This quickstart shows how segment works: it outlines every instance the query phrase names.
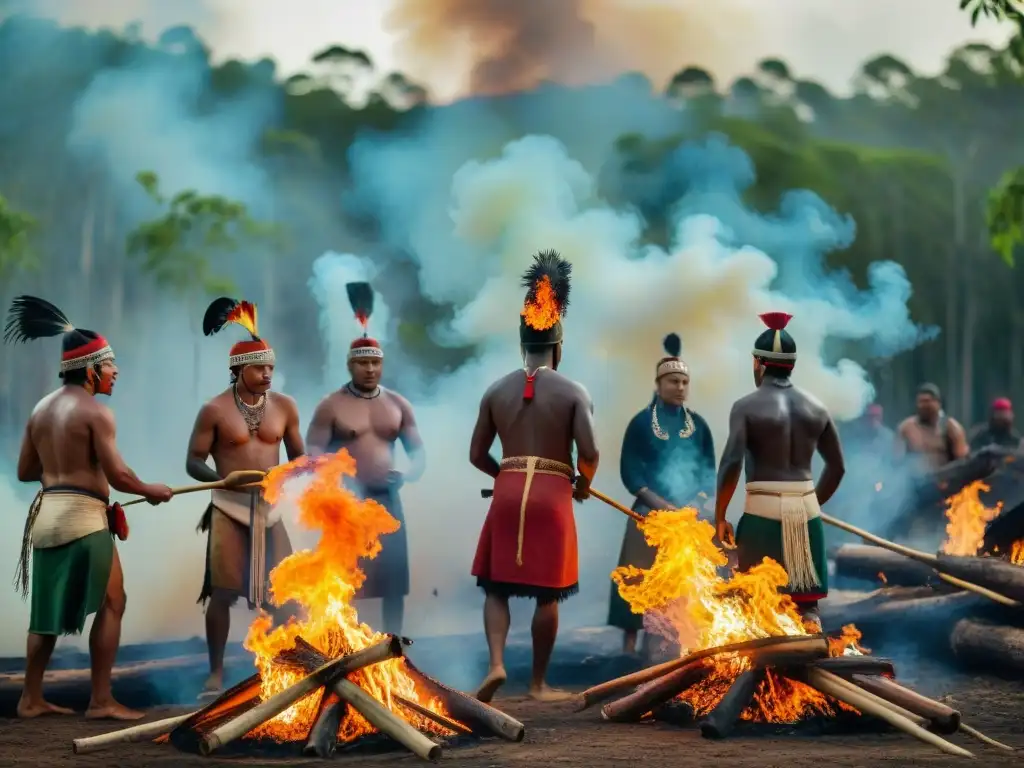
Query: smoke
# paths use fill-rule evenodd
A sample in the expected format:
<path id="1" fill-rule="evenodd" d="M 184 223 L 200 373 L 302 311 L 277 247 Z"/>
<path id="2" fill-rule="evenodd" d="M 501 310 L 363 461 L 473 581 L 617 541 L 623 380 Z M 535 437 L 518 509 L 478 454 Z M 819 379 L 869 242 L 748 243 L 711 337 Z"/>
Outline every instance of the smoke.
<path id="1" fill-rule="evenodd" d="M 436 338 L 478 346 L 479 356 L 427 392 L 402 392 L 413 401 L 429 457 L 426 477 L 403 490 L 415 571 L 409 623 L 433 631 L 474 629 L 480 596 L 466 602 L 449 600 L 439 616 L 428 598 L 432 591 L 461 598 L 471 593 L 470 565 L 486 506 L 477 493 L 487 479 L 467 464 L 468 445 L 480 398 L 491 381 L 520 366 L 516 320 L 523 297 L 518 278 L 536 250 L 555 247 L 574 264 L 574 299 L 566 320 L 562 372 L 586 385 L 594 398 L 602 459 L 595 487 L 629 502 L 617 478 L 620 440 L 628 420 L 650 401 L 654 367 L 665 333 L 678 331 L 691 372 L 691 405 L 709 422 L 718 446 L 723 445 L 731 403 L 752 389 L 751 344 L 763 329 L 756 314 L 773 309 L 790 312 L 800 355 L 794 381 L 819 397 L 837 419 L 856 417 L 874 394 L 864 370 L 850 359 L 830 360 L 825 347 L 836 340 L 869 343 L 873 354 L 890 355 L 912 347 L 933 333 L 912 324 L 905 305 L 911 289 L 901 267 L 888 261 L 871 266 L 868 289 L 858 290 L 846 274 L 826 271 L 822 256 L 851 243 L 855 225 L 810 192 L 794 192 L 783 198 L 776 213 L 761 216 L 744 205 L 741 195 L 755 178 L 749 157 L 717 136 L 682 145 L 664 165 L 680 192 L 668 250 L 644 244 L 644 221 L 632 210 L 613 208 L 599 198 L 596 169 L 580 162 L 565 144 L 550 136 L 532 135 L 510 142 L 490 160 L 468 159 L 452 174 L 453 142 L 445 127 L 435 126 L 410 139 L 366 138 L 353 149 L 354 170 L 363 205 L 381 210 L 385 241 L 407 248 L 419 267 L 420 287 L 429 298 L 458 306 L 454 319 L 433 329 Z M 624 522 L 618 513 L 592 500 L 578 509 L 581 595 L 564 607 L 569 623 L 602 623 Z M 351 318 L 340 328 L 327 323 L 331 346 L 346 344 L 355 331 Z M 401 377 L 389 358 L 386 373 Z"/>

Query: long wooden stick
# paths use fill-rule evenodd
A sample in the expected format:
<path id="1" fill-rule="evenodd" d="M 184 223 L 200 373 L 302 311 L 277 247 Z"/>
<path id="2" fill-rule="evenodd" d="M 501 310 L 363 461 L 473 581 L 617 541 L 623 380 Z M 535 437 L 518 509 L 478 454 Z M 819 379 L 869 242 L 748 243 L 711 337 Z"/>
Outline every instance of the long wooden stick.
<path id="1" fill-rule="evenodd" d="M 600 500 L 626 515 L 639 522 L 644 520 L 643 516 L 618 502 L 597 490 L 590 488 L 590 495 Z"/>
<path id="2" fill-rule="evenodd" d="M 133 726 L 115 731 L 94 736 L 72 740 L 73 754 L 86 754 L 96 752 L 118 744 L 133 743 L 148 741 L 171 732 L 174 728 L 196 713 L 191 713 Z"/>
<path id="3" fill-rule="evenodd" d="M 925 564 L 937 569 L 940 559 L 934 555 L 912 549 L 884 539 L 864 530 L 821 512 L 821 519 L 825 523 L 853 534 L 880 547 Z M 960 579 L 941 572 L 937 572 L 938 577 L 944 581 L 963 590 L 973 592 L 1008 607 L 1020 607 L 1021 603 L 984 587 Z"/>
<path id="4" fill-rule="evenodd" d="M 209 490 L 224 490 L 228 489 L 232 490 L 244 488 L 252 488 L 261 485 L 261 482 L 248 483 L 241 485 L 233 485 L 229 487 L 226 480 L 196 484 L 188 486 L 175 487 L 170 490 L 174 496 Z M 133 505 L 142 503 L 147 500 L 143 497 L 128 501 L 121 504 L 122 508 Z"/>
<path id="5" fill-rule="evenodd" d="M 887 706 L 874 700 L 870 694 L 843 680 L 837 676 L 817 668 L 809 667 L 806 671 L 806 682 L 818 691 L 857 709 L 862 714 L 869 715 L 885 721 L 894 727 L 949 754 L 965 757 L 974 757 L 973 753 L 956 745 L 925 729 L 912 720 Z"/>
<path id="6" fill-rule="evenodd" d="M 437 713 L 417 703 L 398 694 L 394 694 L 393 698 L 402 706 L 437 724 L 446 729 L 458 734 L 467 735 L 472 735 L 473 731 L 460 723 Z"/>

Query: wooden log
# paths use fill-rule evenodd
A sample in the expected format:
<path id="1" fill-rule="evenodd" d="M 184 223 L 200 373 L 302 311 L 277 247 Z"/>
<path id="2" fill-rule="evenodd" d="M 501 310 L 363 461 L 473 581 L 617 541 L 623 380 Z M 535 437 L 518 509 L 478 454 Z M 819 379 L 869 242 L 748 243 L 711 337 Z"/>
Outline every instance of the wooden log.
<path id="1" fill-rule="evenodd" d="M 887 678 L 872 675 L 852 674 L 851 681 L 863 689 L 904 709 L 928 720 L 937 732 L 945 734 L 952 734 L 958 731 L 961 721 L 961 713 L 945 704 L 928 698 Z"/>
<path id="2" fill-rule="evenodd" d="M 951 649 L 957 658 L 975 667 L 997 671 L 1005 675 L 1024 675 L 1024 629 L 1015 627 L 996 625 L 966 618 L 960 620 L 954 627 L 950 636 Z"/>
<path id="3" fill-rule="evenodd" d="M 637 672 L 607 681 L 584 691 L 576 698 L 576 711 L 581 711 L 612 696 L 621 691 L 639 686 L 662 677 L 694 661 L 728 653 L 738 653 L 746 655 L 765 647 L 788 643 L 802 643 L 808 636 L 774 636 L 733 643 L 714 648 L 703 649 L 669 661 L 646 668 Z"/>
<path id="4" fill-rule="evenodd" d="M 262 677 L 257 673 L 245 679 L 196 712 L 172 730 L 168 740 L 178 749 L 190 752 L 198 752 L 200 739 L 213 728 L 250 710 L 259 704 L 261 697 Z"/>
<path id="5" fill-rule="evenodd" d="M 491 733 L 512 742 L 521 742 L 525 736 L 525 725 L 507 714 L 464 693 L 449 687 L 418 669 L 410 660 L 406 658 L 405 663 L 409 671 L 435 696 L 441 699 L 450 715 L 457 720 L 470 725 L 474 724 Z"/>
<path id="6" fill-rule="evenodd" d="M 303 750 L 305 756 L 315 756 L 324 759 L 331 757 L 336 752 L 338 731 L 347 710 L 347 706 L 333 691 L 325 691 L 320 703 L 316 719 L 308 734 Z"/>
<path id="7" fill-rule="evenodd" d="M 678 700 L 672 700 L 652 710 L 652 719 L 679 727 L 689 725 L 693 723 L 695 718 L 695 711 L 692 705 L 687 702 Z"/>
<path id="8" fill-rule="evenodd" d="M 764 669 L 749 669 L 738 675 L 723 698 L 702 721 L 699 726 L 702 736 L 706 738 L 721 739 L 726 738 L 734 729 L 742 713 L 751 703 L 758 687 L 764 679 L 765 673 Z"/>
<path id="9" fill-rule="evenodd" d="M 200 752 L 205 756 L 243 736 L 286 710 L 302 699 L 327 685 L 339 677 L 371 664 L 401 656 L 403 651 L 400 638 L 392 635 L 371 647 L 329 662 L 284 690 L 272 696 L 246 712 L 219 726 L 203 736 L 200 741 Z"/>
<path id="10" fill-rule="evenodd" d="M 824 670 L 809 666 L 804 670 L 803 681 L 820 692 L 854 708 L 862 714 L 871 716 L 885 721 L 894 727 L 949 754 L 966 757 L 973 757 L 972 753 L 926 730 L 917 723 L 892 709 L 883 699 L 881 704 L 866 692 L 857 690 L 855 686 Z"/>
<path id="11" fill-rule="evenodd" d="M 895 670 L 893 662 L 887 659 L 863 655 L 845 655 L 821 659 L 814 662 L 814 666 L 844 677 L 848 677 L 854 674 L 859 674 L 890 677 L 895 677 Z"/>
<path id="12" fill-rule="evenodd" d="M 939 581 L 936 573 L 930 566 L 902 555 L 877 546 L 861 544 L 844 544 L 839 548 L 835 558 L 836 575 L 894 586 L 913 586 L 924 585 Z"/>
<path id="13" fill-rule="evenodd" d="M 467 735 L 472 735 L 474 731 L 460 723 L 404 697 L 396 694 L 393 698 L 403 707 L 415 713 L 456 734 Z"/>
<path id="14" fill-rule="evenodd" d="M 195 712 L 141 724 L 95 736 L 72 740 L 73 754 L 86 754 L 96 752 L 118 744 L 137 743 L 151 740 L 170 733 L 173 729 L 193 716 Z"/>
<path id="15" fill-rule="evenodd" d="M 840 611 L 833 611 L 824 606 L 820 612 L 823 628 L 829 631 L 838 631 L 843 625 L 854 624 L 861 628 L 868 626 L 878 627 L 884 625 L 895 626 L 933 622 L 945 624 L 983 603 L 986 598 L 967 592 L 959 592 L 945 595 L 932 593 L 932 596 L 901 600 L 867 600 L 845 605 Z"/>
<path id="16" fill-rule="evenodd" d="M 697 683 L 714 670 L 714 658 L 709 656 L 692 661 L 644 686 L 633 693 L 609 703 L 602 708 L 602 715 L 605 720 L 620 722 L 636 721 L 659 705 L 673 698 L 683 691 Z M 748 655 L 753 668 L 762 668 L 766 666 L 787 666 L 791 664 L 806 664 L 829 655 L 828 642 L 824 636 L 816 635 L 801 638 L 802 642 L 780 642 L 750 650 Z"/>
<path id="17" fill-rule="evenodd" d="M 326 683 L 328 689 L 361 714 L 372 726 L 408 749 L 422 759 L 436 762 L 442 755 L 442 747 L 425 736 L 409 723 L 397 716 L 370 694 L 341 675 Z M 286 656 L 290 661 L 306 671 L 324 667 L 327 657 L 300 637 L 296 639 L 295 648 Z M 388 658 L 395 658 L 401 655 L 401 638 L 390 636 L 400 653 Z"/>
<path id="18" fill-rule="evenodd" d="M 943 572 L 954 577 L 977 584 L 1018 602 L 1024 601 L 1024 567 L 1018 566 L 1000 558 L 986 557 L 964 557 L 939 554 L 936 567 Z"/>

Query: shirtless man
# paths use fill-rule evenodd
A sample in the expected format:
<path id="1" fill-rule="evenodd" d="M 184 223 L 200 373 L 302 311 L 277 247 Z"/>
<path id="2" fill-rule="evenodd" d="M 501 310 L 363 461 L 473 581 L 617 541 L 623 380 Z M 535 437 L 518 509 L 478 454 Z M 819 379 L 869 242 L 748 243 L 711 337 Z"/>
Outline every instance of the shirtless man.
<path id="1" fill-rule="evenodd" d="M 61 311 L 44 300 L 22 295 L 14 300 L 5 330 L 5 341 L 14 342 L 63 335 L 60 375 L 64 385 L 41 400 L 33 410 L 25 430 L 16 472 L 20 482 L 39 482 L 42 487 L 30 509 L 23 537 L 19 576 L 23 597 L 29 596 L 29 549 L 32 553 L 31 614 L 27 644 L 25 682 L 16 715 L 26 719 L 48 714 L 72 714 L 71 710 L 51 704 L 43 697 L 43 676 L 59 635 L 82 633 L 87 616 L 96 613 L 89 640 L 91 663 L 91 697 L 85 717 L 125 720 L 141 719 L 145 714 L 123 707 L 111 694 L 111 673 L 119 645 L 122 618 L 126 605 L 122 568 L 112 534 L 125 541 L 129 532 L 120 505 L 109 505 L 109 489 L 143 496 L 153 505 L 171 500 L 172 491 L 165 485 L 143 483 L 125 463 L 117 449 L 115 417 L 109 408 L 96 401 L 96 395 L 111 395 L 118 373 L 112 349 L 103 337 L 92 331 L 74 328 Z"/>
<path id="2" fill-rule="evenodd" d="M 954 419 L 945 415 L 942 408 L 941 392 L 935 384 L 925 383 L 918 388 L 916 400 L 916 415 L 909 417 L 900 423 L 896 442 L 897 459 L 907 454 L 920 457 L 923 471 L 935 471 L 951 461 L 968 456 L 969 448 L 964 428 Z"/>
<path id="3" fill-rule="evenodd" d="M 820 508 L 835 493 L 846 470 L 837 430 L 826 408 L 813 396 L 793 386 L 790 377 L 797 356 L 795 340 L 784 330 L 792 316 L 784 313 L 768 313 L 760 316 L 769 329 L 756 340 L 753 351 L 756 391 L 737 401 L 731 410 L 729 435 L 719 467 L 716 506 L 717 537 L 724 546 L 737 548 L 739 570 L 746 571 L 768 557 L 784 566 L 789 577 L 787 590 L 808 623 L 820 627 L 816 604 L 829 592 L 825 540 Z M 735 535 L 725 516 L 745 462 L 746 490 L 745 508 Z M 816 487 L 812 479 L 811 462 L 816 450 L 824 459 L 824 469 Z"/>
<path id="4" fill-rule="evenodd" d="M 562 317 L 568 304 L 571 265 L 552 251 L 539 253 L 523 280 L 530 288 L 521 316 L 520 335 L 524 366 L 497 380 L 484 394 L 470 446 L 470 462 L 495 480 L 492 501 L 482 529 L 471 573 L 485 592 L 484 621 L 490 659 L 489 672 L 476 694 L 481 701 L 490 701 L 507 678 L 503 656 L 510 624 L 509 597 L 528 597 L 537 601 L 532 625 L 533 665 L 529 694 L 539 700 L 559 700 L 568 695 L 547 686 L 546 673 L 557 635 L 559 602 L 578 592 L 578 547 L 572 499 L 585 500 L 600 457 L 593 428 L 593 404 L 585 388 L 557 372 L 562 350 Z M 496 436 L 501 442 L 503 458 L 499 464 L 489 453 Z M 572 450 L 575 443 L 579 474 L 573 486 Z"/>
<path id="5" fill-rule="evenodd" d="M 204 334 L 212 335 L 231 322 L 243 326 L 252 338 L 236 343 L 228 354 L 232 385 L 201 407 L 189 442 L 186 464 L 188 475 L 201 482 L 215 482 L 236 471 L 253 470 L 265 472 L 279 464 L 282 441 L 290 461 L 304 454 L 297 404 L 291 397 L 270 392 L 276 356 L 270 346 L 258 336 L 255 305 L 222 297 L 211 304 L 204 318 Z M 230 609 L 240 595 L 245 595 L 250 609 L 265 609 L 269 573 L 293 550 L 280 514 L 262 499 L 259 488 L 215 490 L 198 530 L 208 533 L 206 568 L 200 603 L 208 601 L 205 615 L 210 671 L 202 696 L 210 696 L 222 689 L 224 652 L 230 628 Z M 281 608 L 269 610 L 280 621 L 287 617 Z M 215 470 L 206 461 L 212 457 Z"/>
<path id="6" fill-rule="evenodd" d="M 307 443 L 311 456 L 347 449 L 356 463 L 356 478 L 348 484 L 360 498 L 377 500 L 402 526 L 382 540 L 382 550 L 376 557 L 361 564 L 366 578 L 356 597 L 360 599 L 382 599 L 382 631 L 401 635 L 404 616 L 404 600 L 410 585 L 407 533 L 399 491 L 405 482 L 414 482 L 421 477 L 425 467 L 423 445 L 410 403 L 400 395 L 381 386 L 383 351 L 378 342 L 367 335 L 365 330 L 373 310 L 373 294 L 369 283 L 349 283 L 348 292 L 357 320 L 364 326 L 364 335 L 352 342 L 348 356 L 348 369 L 351 379 L 340 389 L 326 396 L 316 408 L 307 432 Z M 394 468 L 394 447 L 400 441 L 412 466 L 405 475 Z"/>

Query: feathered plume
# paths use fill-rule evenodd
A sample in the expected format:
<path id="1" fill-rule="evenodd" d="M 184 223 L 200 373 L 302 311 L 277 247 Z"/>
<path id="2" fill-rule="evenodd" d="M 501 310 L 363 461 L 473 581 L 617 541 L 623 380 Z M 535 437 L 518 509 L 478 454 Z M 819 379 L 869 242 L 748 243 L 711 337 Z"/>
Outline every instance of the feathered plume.
<path id="1" fill-rule="evenodd" d="M 790 314 L 782 312 L 770 312 L 761 314 L 760 313 L 759 317 L 769 330 L 776 331 L 781 331 L 785 329 L 792 317 Z"/>
<path id="2" fill-rule="evenodd" d="M 12 301 L 5 327 L 4 340 L 10 343 L 22 343 L 39 338 L 52 337 L 74 330 L 74 327 L 63 312 L 51 303 L 33 296 L 21 295 Z"/>
<path id="3" fill-rule="evenodd" d="M 679 357 L 681 353 L 681 339 L 677 333 L 670 333 L 663 338 L 663 347 L 666 354 L 670 357 Z"/>
<path id="4" fill-rule="evenodd" d="M 365 335 L 374 307 L 374 294 L 371 285 L 366 282 L 354 282 L 345 284 L 349 301 L 357 320 L 364 330 Z"/>
<path id="5" fill-rule="evenodd" d="M 552 327 L 566 314 L 570 294 L 572 265 L 553 250 L 540 251 L 534 258 L 534 264 L 522 275 L 522 286 L 528 289 L 522 314 L 528 326 L 536 330 L 542 331 Z"/>
<path id="6" fill-rule="evenodd" d="M 254 340 L 259 340 L 257 314 L 257 309 L 255 305 L 246 301 L 240 301 L 227 297 L 220 297 L 210 304 L 204 316 L 203 323 L 203 331 L 205 335 L 209 336 L 221 331 L 226 324 L 233 323 L 239 325 L 246 329 Z"/>

